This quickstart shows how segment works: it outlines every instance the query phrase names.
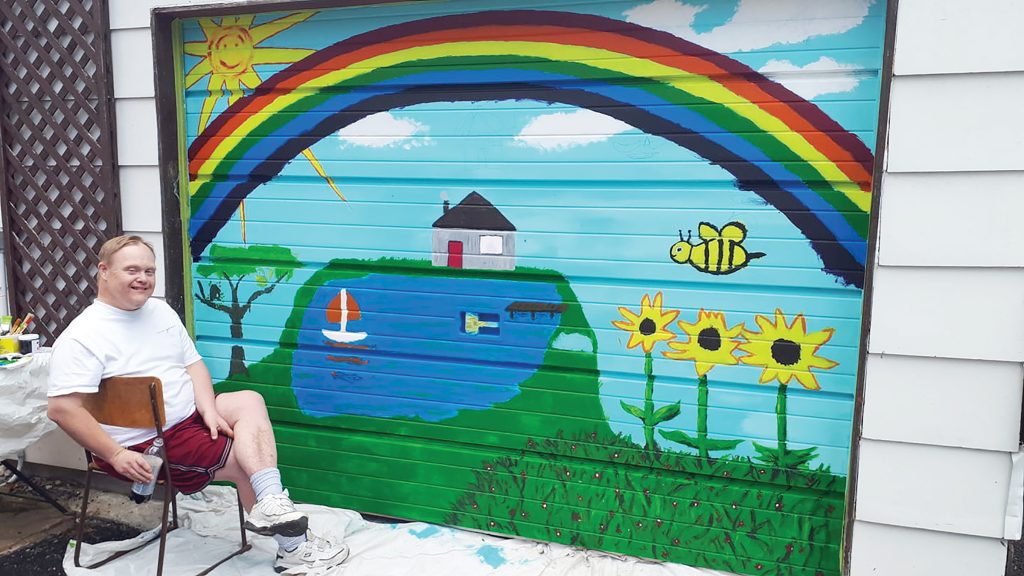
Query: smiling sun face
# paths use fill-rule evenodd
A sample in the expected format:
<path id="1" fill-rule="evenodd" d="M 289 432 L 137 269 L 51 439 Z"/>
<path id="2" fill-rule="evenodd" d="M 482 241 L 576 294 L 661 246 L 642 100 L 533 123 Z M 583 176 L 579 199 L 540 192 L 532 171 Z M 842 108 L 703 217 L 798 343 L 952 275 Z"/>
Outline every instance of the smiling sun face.
<path id="1" fill-rule="evenodd" d="M 248 29 L 240 26 L 231 26 L 219 29 L 219 34 L 210 40 L 208 44 L 209 48 L 208 55 L 214 74 L 229 75 L 243 74 L 247 72 L 255 74 L 252 68 L 254 52 L 254 45 L 252 37 Z"/>

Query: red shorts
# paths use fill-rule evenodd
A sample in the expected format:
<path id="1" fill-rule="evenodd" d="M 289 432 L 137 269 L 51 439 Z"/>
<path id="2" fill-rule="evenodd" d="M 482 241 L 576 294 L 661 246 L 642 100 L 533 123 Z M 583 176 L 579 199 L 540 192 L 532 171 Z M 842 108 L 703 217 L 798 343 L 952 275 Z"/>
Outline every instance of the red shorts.
<path id="1" fill-rule="evenodd" d="M 232 445 L 232 439 L 222 433 L 214 441 L 199 414 L 195 412 L 188 418 L 164 431 L 165 446 L 174 488 L 184 494 L 191 494 L 205 488 L 214 478 L 215 473 L 226 464 Z M 93 460 L 98 467 L 108 474 L 119 479 L 130 482 L 131 480 L 116 472 L 110 464 L 94 455 Z M 152 443 L 155 438 L 126 448 L 138 452 L 144 452 Z"/>

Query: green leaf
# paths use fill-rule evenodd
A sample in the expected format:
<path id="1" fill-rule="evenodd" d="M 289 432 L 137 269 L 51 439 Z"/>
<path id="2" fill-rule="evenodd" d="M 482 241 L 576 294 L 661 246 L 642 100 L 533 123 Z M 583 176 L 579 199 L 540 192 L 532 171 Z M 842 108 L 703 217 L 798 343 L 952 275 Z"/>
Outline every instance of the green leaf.
<path id="1" fill-rule="evenodd" d="M 696 438 L 691 436 L 684 432 L 679 430 L 667 431 L 659 430 L 659 434 L 668 440 L 696 449 L 700 450 L 700 441 Z"/>
<path id="2" fill-rule="evenodd" d="M 680 414 L 681 410 L 680 402 L 677 401 L 675 404 L 664 406 L 655 411 L 653 415 L 653 424 L 656 424 L 670 420 L 674 418 Z"/>
<path id="3" fill-rule="evenodd" d="M 741 439 L 718 439 L 710 438 L 702 439 L 691 436 L 681 431 L 658 431 L 665 439 L 699 450 L 698 451 L 704 450 L 710 452 L 732 450 L 745 441 Z"/>
<path id="4" fill-rule="evenodd" d="M 732 450 L 745 441 L 742 439 L 717 439 L 707 438 L 705 446 L 709 452 Z"/>
<path id="5" fill-rule="evenodd" d="M 817 447 L 812 447 L 807 449 L 795 450 L 787 450 L 784 455 L 782 465 L 785 468 L 793 469 L 806 467 L 809 462 L 817 458 Z"/>
<path id="6" fill-rule="evenodd" d="M 625 411 L 634 416 L 642 421 L 646 420 L 645 419 L 644 413 L 641 408 L 628 404 L 624 401 L 620 400 L 620 404 Z"/>
<path id="7" fill-rule="evenodd" d="M 753 443 L 755 450 L 758 454 L 754 459 L 759 462 L 773 467 L 785 469 L 796 469 L 807 468 L 808 463 L 818 457 L 817 448 L 813 447 L 797 450 L 785 450 L 780 459 L 778 447 L 774 446 L 770 447 L 761 445 L 757 443 Z"/>
<path id="8" fill-rule="evenodd" d="M 779 466 L 778 457 L 778 449 L 775 447 L 770 447 L 754 442 L 753 446 L 758 455 L 754 457 L 754 460 L 767 465 L 775 467 Z"/>

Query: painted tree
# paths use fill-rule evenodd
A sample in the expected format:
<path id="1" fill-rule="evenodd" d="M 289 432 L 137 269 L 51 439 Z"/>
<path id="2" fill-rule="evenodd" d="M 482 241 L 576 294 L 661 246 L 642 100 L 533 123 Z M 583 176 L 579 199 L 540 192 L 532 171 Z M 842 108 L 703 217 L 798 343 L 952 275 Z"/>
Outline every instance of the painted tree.
<path id="1" fill-rule="evenodd" d="M 199 275 L 208 279 L 205 286 L 203 280 L 197 280 L 198 292 L 195 297 L 205 305 L 228 315 L 230 319 L 230 337 L 235 340 L 243 340 L 243 319 L 250 311 L 253 303 L 259 298 L 272 292 L 279 283 L 289 278 L 301 264 L 288 249 L 277 245 L 252 245 L 236 247 L 213 244 L 206 262 L 197 266 L 196 270 Z M 232 346 L 231 360 L 228 375 L 247 374 L 244 347 L 239 343 Z M 256 288 L 247 291 L 245 280 L 251 276 Z M 227 285 L 226 291 L 222 286 L 221 282 Z"/>

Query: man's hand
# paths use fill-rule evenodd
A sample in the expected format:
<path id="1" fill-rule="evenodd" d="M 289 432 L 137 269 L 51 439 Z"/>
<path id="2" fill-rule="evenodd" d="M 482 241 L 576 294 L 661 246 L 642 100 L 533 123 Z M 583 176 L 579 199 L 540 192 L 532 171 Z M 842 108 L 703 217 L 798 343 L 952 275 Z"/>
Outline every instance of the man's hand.
<path id="1" fill-rule="evenodd" d="M 125 449 L 121 449 L 108 462 L 112 465 L 117 472 L 130 479 L 137 482 L 149 483 L 152 478 L 152 471 L 150 465 L 141 453 Z"/>
<path id="2" fill-rule="evenodd" d="M 220 431 L 230 438 L 233 438 L 233 432 L 227 422 L 219 414 L 216 409 L 210 408 L 203 415 L 204 424 L 210 431 L 211 439 L 216 440 Z"/>

